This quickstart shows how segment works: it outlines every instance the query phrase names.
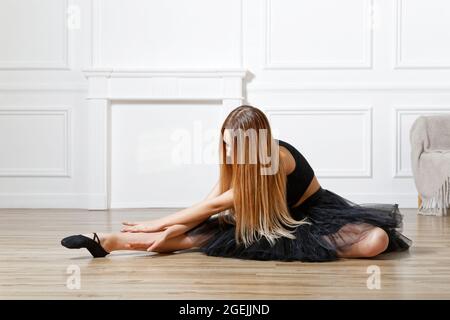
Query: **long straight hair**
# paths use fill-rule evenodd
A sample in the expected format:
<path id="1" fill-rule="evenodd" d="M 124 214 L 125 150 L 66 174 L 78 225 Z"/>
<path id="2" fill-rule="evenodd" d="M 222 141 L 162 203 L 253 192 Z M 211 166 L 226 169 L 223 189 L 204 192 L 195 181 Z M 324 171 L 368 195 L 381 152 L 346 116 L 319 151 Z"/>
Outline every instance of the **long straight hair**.
<path id="1" fill-rule="evenodd" d="M 283 161 L 279 161 L 278 144 L 274 143 L 268 119 L 261 110 L 248 105 L 242 105 L 231 112 L 225 120 L 221 128 L 221 137 L 219 146 L 220 162 L 220 188 L 222 193 L 232 188 L 234 201 L 233 207 L 219 215 L 219 220 L 223 222 L 234 223 L 236 227 L 235 239 L 238 244 L 242 243 L 247 247 L 264 236 L 272 246 L 278 237 L 284 237 L 295 239 L 293 228 L 308 222 L 293 219 L 287 206 L 286 189 L 287 178 Z M 229 151 L 227 155 L 227 143 L 223 140 L 227 135 L 230 140 Z M 269 169 L 267 165 L 270 158 Z"/>

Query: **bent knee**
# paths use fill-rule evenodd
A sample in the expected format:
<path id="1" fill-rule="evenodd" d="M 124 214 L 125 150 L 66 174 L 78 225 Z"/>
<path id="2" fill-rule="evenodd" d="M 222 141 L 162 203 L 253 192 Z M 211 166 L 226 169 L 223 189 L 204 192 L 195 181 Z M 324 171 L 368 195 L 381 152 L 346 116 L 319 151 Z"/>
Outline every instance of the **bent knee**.
<path id="1" fill-rule="evenodd" d="M 364 255 L 367 257 L 372 257 L 376 256 L 380 254 L 386 250 L 389 244 L 389 238 L 387 233 L 382 229 L 378 227 L 376 227 L 371 231 L 369 237 L 368 235 L 366 247 L 364 250 Z"/>

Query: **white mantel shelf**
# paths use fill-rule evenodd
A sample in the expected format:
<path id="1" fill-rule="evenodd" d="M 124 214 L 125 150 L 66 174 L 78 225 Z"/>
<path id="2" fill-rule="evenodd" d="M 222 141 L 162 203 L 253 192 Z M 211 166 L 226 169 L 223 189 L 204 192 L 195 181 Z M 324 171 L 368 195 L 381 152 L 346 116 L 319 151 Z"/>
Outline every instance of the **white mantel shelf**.
<path id="1" fill-rule="evenodd" d="M 84 74 L 88 81 L 88 106 L 89 118 L 88 123 L 89 144 L 88 148 L 89 194 L 87 207 L 91 210 L 105 210 L 110 208 L 111 186 L 111 106 L 114 102 L 127 101 L 146 102 L 150 104 L 160 101 L 171 101 L 182 104 L 198 101 L 216 101 L 220 106 L 224 118 L 230 111 L 243 103 L 243 87 L 247 71 L 240 69 L 118 69 L 96 68 L 84 70 Z"/>
<path id="2" fill-rule="evenodd" d="M 100 76 L 109 75 L 112 77 L 133 77 L 141 75 L 143 77 L 151 77 L 160 76 L 165 77 L 169 76 L 182 77 L 244 77 L 247 71 L 244 69 L 193 69 L 187 68 L 183 69 L 179 68 L 175 69 L 134 69 L 126 68 L 128 69 L 120 68 L 93 68 L 82 70 L 87 77 L 94 76 Z"/>
<path id="3" fill-rule="evenodd" d="M 178 69 L 174 70 L 166 69 L 90 69 L 83 71 L 89 82 L 88 99 L 131 100 L 214 100 L 243 99 L 243 82 L 247 71 L 239 69 Z"/>

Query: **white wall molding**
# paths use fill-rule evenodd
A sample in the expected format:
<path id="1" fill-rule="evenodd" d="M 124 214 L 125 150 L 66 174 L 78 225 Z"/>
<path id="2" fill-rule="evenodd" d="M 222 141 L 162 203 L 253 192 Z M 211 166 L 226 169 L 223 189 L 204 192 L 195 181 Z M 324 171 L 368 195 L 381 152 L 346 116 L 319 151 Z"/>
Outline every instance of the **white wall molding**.
<path id="1" fill-rule="evenodd" d="M 31 6 L 22 1 L 7 0 L 0 5 L 2 12 L 9 12 L 2 24 L 4 42 L 12 45 L 0 57 L 0 95 L 6 110 L 34 106 L 43 112 L 49 106 L 66 106 L 72 108 L 67 119 L 75 141 L 68 141 L 62 121 L 65 116 L 26 118 L 12 116 L 12 126 L 3 118 L 3 140 L 14 153 L 16 140 L 27 143 L 18 153 L 23 161 L 15 163 L 12 154 L 2 162 L 0 201 L 3 207 L 52 207 L 102 209 L 114 207 L 188 206 L 210 181 L 212 171 L 205 167 L 185 171 L 186 183 L 198 169 L 200 182 L 184 193 L 182 198 L 170 199 L 170 181 L 182 171 L 173 165 L 150 157 L 152 147 L 159 151 L 168 144 L 158 141 L 158 135 L 181 127 L 195 134 L 194 121 L 202 121 L 204 130 L 214 131 L 223 116 L 244 101 L 264 109 L 266 105 L 279 111 L 292 108 L 296 111 L 275 116 L 276 123 L 298 142 L 302 142 L 296 120 L 310 128 L 331 126 L 329 132 L 343 131 L 327 138 L 328 131 L 322 130 L 317 138 L 322 144 L 315 149 L 311 140 L 303 146 L 320 161 L 313 164 L 324 184 L 359 202 L 399 203 L 404 206 L 417 207 L 417 199 L 410 169 L 406 133 L 415 116 L 435 112 L 447 112 L 450 107 L 450 59 L 445 16 L 450 6 L 445 0 L 431 2 L 396 0 L 390 1 L 360 0 L 332 1 L 289 0 L 233 1 L 219 6 L 201 1 L 184 5 L 181 10 L 163 3 L 140 0 L 125 4 L 118 0 L 84 0 L 40 1 Z M 73 9 L 81 9 L 80 28 L 71 28 L 66 21 Z M 338 155 L 335 162 L 325 159 L 330 141 L 333 152 L 344 147 L 352 155 Z M 110 198 L 111 136 L 114 149 L 128 152 L 113 153 L 113 202 Z M 28 126 L 45 129 L 48 122 L 50 132 L 35 140 Z M 302 105 L 326 113 L 302 117 Z M 359 115 L 345 114 L 346 106 L 355 106 Z M 64 159 L 72 162 L 63 166 L 63 144 L 70 146 Z M 41 144 L 49 147 L 49 153 L 39 154 Z M 193 15 L 183 16 L 185 8 L 192 9 Z M 325 115 L 336 109 L 341 115 Z M 175 121 L 171 124 L 164 122 L 172 116 Z M 35 190 L 29 190 L 30 183 L 36 184 Z M 39 163 L 32 162 L 33 153 Z M 146 19 L 153 13 L 155 20 Z M 128 173 L 122 168 L 132 168 Z"/>
<path id="2" fill-rule="evenodd" d="M 87 92 L 88 88 L 87 83 L 71 83 L 67 82 L 51 83 L 29 83 L 19 82 L 17 83 L 0 83 L 0 92 L 17 92 L 38 91 L 59 92 L 57 91 L 70 92 L 72 91 L 77 92 Z"/>
<path id="3" fill-rule="evenodd" d="M 393 162 L 394 165 L 392 170 L 393 178 L 413 178 L 412 170 L 408 169 L 402 167 L 404 153 L 403 149 L 404 145 L 402 142 L 403 123 L 402 118 L 409 115 L 416 116 L 439 114 L 446 113 L 450 113 L 450 106 L 447 107 L 443 106 L 398 106 L 393 108 L 393 115 L 395 126 L 395 136 L 393 148 L 393 153 L 394 157 Z M 407 139 L 409 142 L 409 135 Z"/>
<path id="4" fill-rule="evenodd" d="M 73 176 L 72 167 L 72 150 L 73 146 L 72 139 L 72 128 L 71 109 L 66 107 L 0 107 L 0 117 L 15 115 L 16 116 L 26 117 L 33 116 L 59 116 L 64 124 L 62 133 L 64 142 L 62 151 L 63 167 L 42 169 L 30 168 L 0 168 L 0 177 L 69 177 Z"/>
<path id="5" fill-rule="evenodd" d="M 450 57 L 443 61 L 415 60 L 405 60 L 403 57 L 404 52 L 403 43 L 403 26 L 404 4 L 404 0 L 395 0 L 393 4 L 395 5 L 394 11 L 394 15 L 395 19 L 394 24 L 395 28 L 394 33 L 394 65 L 394 69 L 450 69 Z"/>
<path id="6" fill-rule="evenodd" d="M 308 91 L 377 91 L 386 92 L 384 91 L 396 92 L 421 93 L 428 91 L 438 92 L 450 92 L 450 84 L 442 83 L 389 83 L 385 82 L 381 83 L 347 82 L 332 82 L 328 83 L 324 82 L 316 83 L 273 83 L 264 83 L 260 82 L 247 85 L 246 90 L 247 92 L 256 93 L 292 93 Z"/>
<path id="7" fill-rule="evenodd" d="M 269 117 L 278 116 L 286 117 L 287 116 L 296 116 L 313 115 L 317 116 L 330 115 L 340 115 L 344 116 L 351 115 L 356 115 L 361 116 L 363 123 L 363 131 L 361 134 L 364 138 L 364 145 L 362 150 L 363 158 L 362 168 L 353 170 L 343 170 L 314 168 L 314 170 L 318 178 L 372 178 L 373 149 L 372 124 L 373 120 L 371 107 L 328 107 L 319 106 L 315 107 L 268 107 L 263 109 Z"/>
<path id="8" fill-rule="evenodd" d="M 104 31 L 102 28 L 102 24 L 104 20 L 105 3 L 108 1 L 100 0 L 92 0 L 90 8 L 91 12 L 91 27 L 90 29 L 91 45 L 90 51 L 91 67 L 96 68 L 108 67 L 111 65 L 103 60 L 103 52 L 102 46 L 104 38 Z M 244 0 L 239 0 L 239 18 L 237 22 L 239 25 L 238 37 L 239 37 L 237 45 L 238 46 L 237 55 L 237 65 L 242 69 L 244 62 L 244 29 L 243 25 L 244 19 Z"/>
<path id="9" fill-rule="evenodd" d="M 91 41 L 91 66 L 95 68 L 101 65 L 101 57 L 102 29 L 101 31 L 102 13 L 101 7 L 102 5 L 101 0 L 92 0 L 91 3 L 91 30 L 90 28 L 91 34 L 90 33 Z"/>
<path id="10" fill-rule="evenodd" d="M 111 106 L 114 101 L 126 100 L 147 102 L 158 101 L 179 101 L 179 103 L 203 100 L 217 100 L 222 102 L 222 117 L 226 116 L 232 109 L 243 103 L 243 82 L 247 71 L 239 69 L 218 70 L 205 69 L 167 70 L 163 69 L 159 70 L 107 69 L 85 69 L 85 75 L 88 80 L 88 110 L 89 114 L 88 129 L 90 143 L 89 148 L 88 170 L 89 174 L 89 189 L 88 208 L 92 210 L 111 208 Z"/>
<path id="11" fill-rule="evenodd" d="M 363 9 L 363 25 L 360 27 L 364 29 L 363 45 L 363 55 L 360 60 L 349 61 L 331 60 L 326 61 L 316 60 L 305 61 L 300 60 L 296 61 L 274 61 L 271 54 L 271 33 L 272 15 L 271 4 L 272 0 L 264 0 L 263 29 L 263 47 L 264 59 L 262 69 L 267 70 L 280 70 L 285 69 L 289 70 L 298 69 L 372 69 L 373 51 L 373 0 L 361 0 L 364 2 Z"/>
<path id="12" fill-rule="evenodd" d="M 62 9 L 60 15 L 62 26 L 64 29 L 62 43 L 62 55 L 63 55 L 61 60 L 55 60 L 43 61 L 39 60 L 31 61 L 0 61 L 0 70 L 70 70 L 70 59 L 69 54 L 71 49 L 70 47 L 71 41 L 70 36 L 70 31 L 67 25 L 67 17 L 69 5 L 70 0 L 61 0 L 62 4 L 63 2 Z"/>
<path id="13" fill-rule="evenodd" d="M 244 69 L 244 20 L 244 0 L 240 0 L 240 17 L 239 21 L 240 25 L 239 26 L 239 68 Z"/>

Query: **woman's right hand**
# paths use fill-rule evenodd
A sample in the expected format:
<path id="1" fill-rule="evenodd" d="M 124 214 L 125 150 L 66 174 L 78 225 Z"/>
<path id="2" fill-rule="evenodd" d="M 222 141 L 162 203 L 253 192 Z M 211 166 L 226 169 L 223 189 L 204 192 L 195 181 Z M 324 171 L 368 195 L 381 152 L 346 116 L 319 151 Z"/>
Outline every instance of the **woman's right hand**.
<path id="1" fill-rule="evenodd" d="M 139 222 L 122 222 L 123 226 L 121 232 L 137 232 L 135 233 L 144 232 L 155 232 L 162 231 L 166 229 L 161 220 L 156 219 L 154 220 Z"/>

